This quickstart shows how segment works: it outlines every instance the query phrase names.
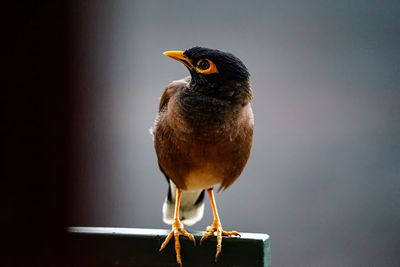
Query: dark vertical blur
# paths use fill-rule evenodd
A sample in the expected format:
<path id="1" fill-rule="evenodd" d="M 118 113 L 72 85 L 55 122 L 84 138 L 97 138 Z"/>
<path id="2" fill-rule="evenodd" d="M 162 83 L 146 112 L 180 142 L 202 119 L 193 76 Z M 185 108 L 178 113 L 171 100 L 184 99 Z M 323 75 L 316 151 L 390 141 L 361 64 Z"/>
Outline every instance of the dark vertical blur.
<path id="1" fill-rule="evenodd" d="M 3 85 L 1 110 L 6 121 L 1 128 L 6 135 L 3 148 L 6 160 L 2 169 L 4 176 L 1 187 L 2 195 L 1 221 L 4 225 L 1 231 L 2 255 L 1 266 L 62 266 L 63 239 L 66 223 L 67 190 L 70 176 L 70 110 L 72 92 L 69 87 L 68 46 L 69 39 L 68 16 L 68 5 L 63 1 L 37 1 L 29 4 L 21 1 L 2 6 L 3 32 L 2 44 L 6 46 L 2 51 L 2 64 L 6 81 Z"/>

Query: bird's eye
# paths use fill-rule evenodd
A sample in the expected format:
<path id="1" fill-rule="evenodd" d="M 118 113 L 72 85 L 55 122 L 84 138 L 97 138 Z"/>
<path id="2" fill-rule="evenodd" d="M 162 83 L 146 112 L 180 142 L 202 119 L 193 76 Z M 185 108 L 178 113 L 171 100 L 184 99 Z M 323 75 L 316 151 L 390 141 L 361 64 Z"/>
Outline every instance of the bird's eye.
<path id="1" fill-rule="evenodd" d="M 210 66 L 209 62 L 207 61 L 209 60 L 200 60 L 197 65 L 198 68 L 202 70 L 205 70 L 209 68 Z"/>
<path id="2" fill-rule="evenodd" d="M 202 59 L 198 61 L 195 68 L 198 73 L 205 74 L 213 74 L 218 73 L 218 70 L 216 66 L 211 60 L 207 59 Z"/>

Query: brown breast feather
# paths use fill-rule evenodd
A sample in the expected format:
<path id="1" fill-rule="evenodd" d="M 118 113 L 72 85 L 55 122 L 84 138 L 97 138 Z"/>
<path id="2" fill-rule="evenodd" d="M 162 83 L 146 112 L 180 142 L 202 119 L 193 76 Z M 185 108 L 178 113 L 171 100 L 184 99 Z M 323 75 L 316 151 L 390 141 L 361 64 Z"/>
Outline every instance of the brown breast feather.
<path id="1" fill-rule="evenodd" d="M 220 190 L 225 189 L 233 183 L 239 176 L 244 168 L 249 157 L 251 148 L 253 131 L 253 116 L 250 103 L 243 106 L 238 106 L 224 123 L 217 128 L 207 129 L 206 132 L 200 132 L 189 125 L 184 119 L 181 114 L 177 103 L 179 93 L 187 84 L 191 78 L 186 78 L 175 82 L 166 87 L 160 101 L 159 113 L 154 130 L 154 142 L 159 164 L 167 176 L 176 184 L 178 188 L 185 190 L 197 190 L 199 186 L 204 186 L 204 189 L 211 187 L 215 184 L 220 183 Z M 210 181 L 194 181 L 191 179 L 202 179 Z"/>

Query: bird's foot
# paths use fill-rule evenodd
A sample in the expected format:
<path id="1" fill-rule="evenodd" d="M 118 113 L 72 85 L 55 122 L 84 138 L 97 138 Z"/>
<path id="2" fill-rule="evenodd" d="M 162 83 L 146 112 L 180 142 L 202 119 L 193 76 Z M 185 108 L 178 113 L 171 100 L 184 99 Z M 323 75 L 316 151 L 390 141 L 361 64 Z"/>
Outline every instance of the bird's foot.
<path id="1" fill-rule="evenodd" d="M 179 233 L 187 237 L 191 240 L 192 240 L 195 246 L 196 246 L 196 242 L 194 236 L 186 231 L 183 227 L 182 223 L 178 220 L 176 220 L 172 225 L 172 229 L 161 246 L 159 251 L 163 250 L 172 238 L 174 235 L 175 243 L 175 247 L 177 263 L 181 266 L 182 264 L 181 256 L 180 251 L 181 251 L 181 247 L 179 239 Z"/>
<path id="2" fill-rule="evenodd" d="M 200 246 L 204 240 L 211 236 L 216 232 L 217 236 L 217 250 L 215 260 L 216 262 L 217 260 L 222 248 L 222 236 L 230 236 L 234 235 L 236 236 L 240 236 L 239 232 L 233 231 L 224 231 L 219 220 L 214 220 L 214 221 L 212 225 L 207 227 L 206 231 L 200 241 Z"/>

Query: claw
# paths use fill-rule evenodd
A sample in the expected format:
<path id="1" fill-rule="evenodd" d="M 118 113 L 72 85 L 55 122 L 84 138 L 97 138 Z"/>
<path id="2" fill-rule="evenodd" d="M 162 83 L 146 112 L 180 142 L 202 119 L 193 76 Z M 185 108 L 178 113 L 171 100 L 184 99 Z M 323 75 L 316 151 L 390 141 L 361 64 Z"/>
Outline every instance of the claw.
<path id="1" fill-rule="evenodd" d="M 200 241 L 200 245 L 201 245 L 203 241 L 212 235 L 216 232 L 217 234 L 217 249 L 216 253 L 215 262 L 217 262 L 219 254 L 221 253 L 222 247 L 222 236 L 230 236 L 234 235 L 236 236 L 240 236 L 240 234 L 238 232 L 234 231 L 223 231 L 220 223 L 218 222 L 220 221 L 215 221 L 212 225 L 207 227 L 206 231 Z"/>
<path id="2" fill-rule="evenodd" d="M 175 243 L 175 247 L 176 257 L 177 263 L 181 266 L 182 266 L 181 251 L 181 245 L 179 239 L 179 233 L 187 237 L 194 242 L 195 247 L 196 246 L 196 242 L 193 235 L 184 230 L 182 224 L 178 221 L 177 221 L 172 224 L 172 229 L 170 233 L 168 235 L 165 240 L 162 244 L 159 250 L 159 251 L 163 250 L 172 238 L 174 235 Z"/>
<path id="3" fill-rule="evenodd" d="M 230 232 L 224 231 L 222 231 L 222 235 L 225 236 L 231 236 L 233 235 L 241 237 L 241 236 L 238 232 L 234 231 L 228 231 Z"/>
<path id="4" fill-rule="evenodd" d="M 162 251 L 166 246 L 169 242 L 174 234 L 174 231 L 171 231 L 168 235 L 165 240 L 162 244 L 159 250 L 160 251 Z"/>

